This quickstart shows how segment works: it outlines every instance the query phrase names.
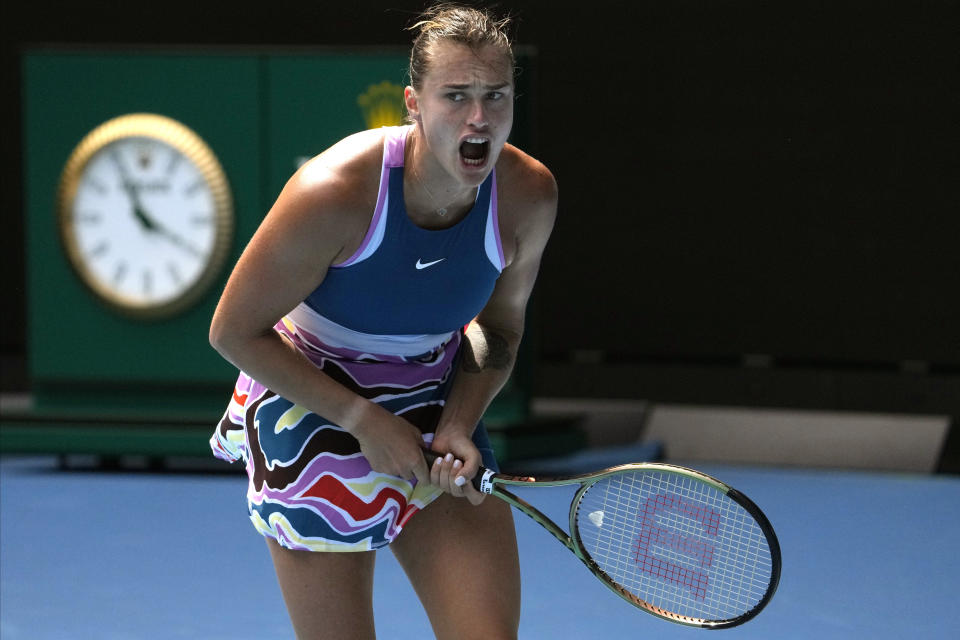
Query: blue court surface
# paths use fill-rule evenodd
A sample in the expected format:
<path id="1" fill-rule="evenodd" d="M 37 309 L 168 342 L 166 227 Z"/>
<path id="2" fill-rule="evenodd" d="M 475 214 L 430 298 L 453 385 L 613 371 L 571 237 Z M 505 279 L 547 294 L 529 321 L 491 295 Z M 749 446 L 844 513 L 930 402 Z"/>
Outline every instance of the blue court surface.
<path id="1" fill-rule="evenodd" d="M 53 458 L 0 458 L 0 635 L 4 640 L 133 639 L 284 639 L 293 637 L 264 543 L 248 523 L 245 511 L 245 477 L 239 474 L 62 471 Z M 783 551 L 783 573 L 778 593 L 758 618 L 734 629 L 710 631 L 678 626 L 639 611 L 611 594 L 562 546 L 521 513 L 516 518 L 524 582 L 521 638 L 692 638 L 707 635 L 733 638 L 780 639 L 915 638 L 924 640 L 960 637 L 954 617 L 960 577 L 960 477 L 702 465 L 698 468 L 740 489 L 760 505 L 776 528 Z M 379 554 L 375 601 L 379 637 L 388 640 L 421 640 L 432 637 L 428 622 L 391 553 Z M 569 494 L 562 489 L 524 489 L 521 495 L 563 521 Z"/>

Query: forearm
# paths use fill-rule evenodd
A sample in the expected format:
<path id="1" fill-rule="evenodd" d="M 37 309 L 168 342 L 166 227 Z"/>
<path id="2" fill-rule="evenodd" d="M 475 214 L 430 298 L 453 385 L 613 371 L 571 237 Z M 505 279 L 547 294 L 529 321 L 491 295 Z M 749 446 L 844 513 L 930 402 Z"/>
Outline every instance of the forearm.
<path id="1" fill-rule="evenodd" d="M 460 431 L 469 436 L 480 420 L 490 404 L 508 380 L 514 365 L 522 334 L 519 332 L 485 326 L 474 320 L 466 330 L 459 360 L 459 366 L 437 430 L 438 434 L 451 430 Z"/>
<path id="2" fill-rule="evenodd" d="M 364 422 L 363 417 L 366 412 L 377 409 L 375 405 L 351 391 L 324 373 L 302 353 L 275 331 L 269 330 L 257 336 L 242 338 L 211 335 L 211 343 L 223 357 L 257 381 L 272 391 L 318 415 L 322 416 L 354 435 Z"/>

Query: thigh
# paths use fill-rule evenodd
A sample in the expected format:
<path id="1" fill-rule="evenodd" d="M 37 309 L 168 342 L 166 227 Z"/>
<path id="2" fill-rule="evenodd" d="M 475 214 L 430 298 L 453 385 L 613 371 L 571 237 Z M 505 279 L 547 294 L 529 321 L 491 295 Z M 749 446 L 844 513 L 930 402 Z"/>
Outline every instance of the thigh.
<path id="1" fill-rule="evenodd" d="M 489 640 L 516 639 L 520 613 L 520 574 L 515 533 L 510 506 L 496 499 L 488 498 L 476 508 L 465 501 L 445 494 L 411 519 L 390 547 L 406 572 L 428 615 L 437 638 L 464 640 L 475 638 Z"/>
<path id="2" fill-rule="evenodd" d="M 281 589 L 297 638 L 304 639 L 371 640 L 375 637 L 372 599 L 375 552 L 316 552 L 285 549 L 271 539 L 266 538 Z"/>

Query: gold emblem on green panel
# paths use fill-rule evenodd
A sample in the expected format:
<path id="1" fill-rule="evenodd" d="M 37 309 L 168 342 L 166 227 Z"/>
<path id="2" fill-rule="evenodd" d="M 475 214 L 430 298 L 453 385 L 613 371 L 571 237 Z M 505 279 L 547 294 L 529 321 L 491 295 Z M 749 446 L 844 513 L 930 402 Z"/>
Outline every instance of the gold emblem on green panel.
<path id="1" fill-rule="evenodd" d="M 405 107 L 403 97 L 403 87 L 388 81 L 384 81 L 379 83 L 368 86 L 366 91 L 358 97 L 357 102 L 363 112 L 364 119 L 368 128 L 378 128 L 384 126 L 394 126 L 403 124 L 405 115 Z"/>

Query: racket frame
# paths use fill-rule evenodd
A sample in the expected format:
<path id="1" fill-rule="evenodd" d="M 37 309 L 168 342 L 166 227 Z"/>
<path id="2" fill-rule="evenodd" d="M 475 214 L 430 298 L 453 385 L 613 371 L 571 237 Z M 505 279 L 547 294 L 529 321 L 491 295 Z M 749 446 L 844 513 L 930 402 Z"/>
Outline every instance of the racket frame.
<path id="1" fill-rule="evenodd" d="M 745 495 L 719 480 L 702 472 L 682 466 L 663 463 L 644 462 L 623 464 L 599 471 L 561 477 L 514 476 L 500 473 L 481 467 L 471 483 L 477 490 L 502 500 L 525 514 L 548 531 L 577 557 L 610 590 L 631 604 L 659 618 L 684 625 L 709 629 L 728 628 L 742 624 L 753 618 L 766 606 L 777 590 L 781 571 L 781 551 L 775 531 L 764 513 Z M 750 610 L 732 619 L 714 620 L 681 615 L 658 607 L 639 598 L 612 579 L 593 559 L 584 547 L 577 523 L 577 517 L 582 498 L 591 486 L 608 477 L 633 472 L 669 473 L 702 482 L 724 494 L 746 510 L 760 528 L 766 539 L 771 555 L 771 576 L 765 593 Z M 555 487 L 579 485 L 571 502 L 568 514 L 569 534 L 532 504 L 503 487 Z M 431 464 L 437 453 L 428 451 L 427 460 Z"/>
<path id="2" fill-rule="evenodd" d="M 564 477 L 540 478 L 529 476 L 512 476 L 483 470 L 475 477 L 475 486 L 483 492 L 497 497 L 510 504 L 541 525 L 578 557 L 603 584 L 624 600 L 660 618 L 684 625 L 710 629 L 726 628 L 743 624 L 757 615 L 772 598 L 779 584 L 781 565 L 779 542 L 773 529 L 763 512 L 745 495 L 712 476 L 683 466 L 650 462 L 623 464 L 600 471 Z M 734 618 L 721 620 L 712 620 L 681 615 L 655 606 L 639 598 L 621 586 L 599 567 L 584 547 L 577 523 L 577 517 L 583 495 L 596 483 L 611 476 L 634 472 L 653 472 L 673 474 L 703 482 L 721 492 L 745 509 L 757 523 L 766 538 L 771 554 L 771 578 L 764 596 L 748 611 Z M 503 487 L 534 485 L 540 487 L 580 485 L 572 499 L 568 515 L 569 534 L 564 531 L 537 508 Z"/>

